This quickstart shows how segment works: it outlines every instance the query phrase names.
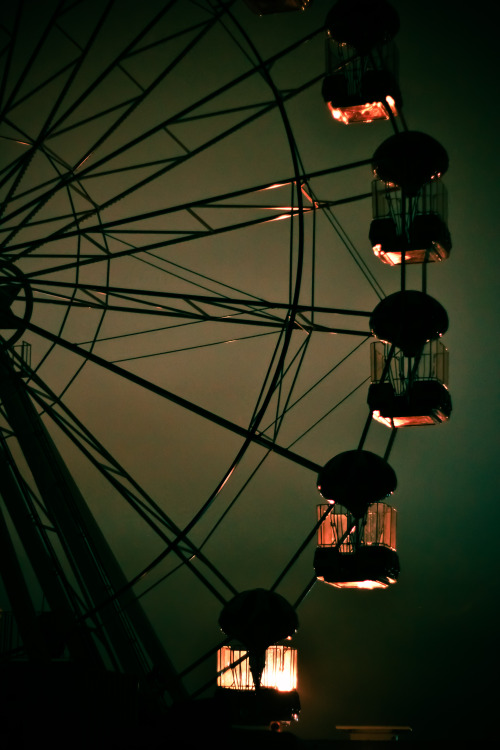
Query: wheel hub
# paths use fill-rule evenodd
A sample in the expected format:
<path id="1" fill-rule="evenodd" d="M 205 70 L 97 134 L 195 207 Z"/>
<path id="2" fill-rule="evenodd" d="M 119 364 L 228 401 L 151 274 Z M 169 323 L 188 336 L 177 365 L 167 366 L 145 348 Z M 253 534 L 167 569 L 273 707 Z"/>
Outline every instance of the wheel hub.
<path id="1" fill-rule="evenodd" d="M 0 347 L 4 349 L 11 348 L 23 334 L 27 327 L 31 317 L 33 306 L 33 294 L 27 278 L 16 266 L 3 260 L 0 264 Z"/>

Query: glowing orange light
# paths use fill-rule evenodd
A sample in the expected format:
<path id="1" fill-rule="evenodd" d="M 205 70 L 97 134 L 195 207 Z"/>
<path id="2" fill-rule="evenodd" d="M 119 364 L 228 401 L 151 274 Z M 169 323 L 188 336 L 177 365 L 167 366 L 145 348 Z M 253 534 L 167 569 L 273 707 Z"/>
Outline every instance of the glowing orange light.
<path id="1" fill-rule="evenodd" d="M 23 141 L 3 135 L 0 135 L 0 139 L 4 140 L 8 140 L 17 144 L 27 146 L 31 146 L 32 144 L 28 142 Z"/>
<path id="2" fill-rule="evenodd" d="M 304 186 L 302 184 L 301 189 L 301 191 L 306 198 L 312 204 L 314 204 L 314 202 L 310 195 L 308 193 Z"/>
<path id="3" fill-rule="evenodd" d="M 278 216 L 271 219 L 268 221 L 277 221 L 291 218 L 292 216 L 292 214 L 285 214 Z"/>
<path id="4" fill-rule="evenodd" d="M 224 480 L 220 487 L 220 490 L 218 491 L 221 491 L 231 477 L 235 469 L 235 467 L 233 467 Z"/>
<path id="5" fill-rule="evenodd" d="M 46 292 L 38 290 L 34 293 L 38 296 L 44 296 L 52 298 L 66 301 L 70 300 L 70 297 L 56 294 L 50 292 Z"/>
<path id="6" fill-rule="evenodd" d="M 270 646 L 266 651 L 265 667 L 262 674 L 261 686 L 275 689 L 281 692 L 289 692 L 297 689 L 297 650 L 288 646 Z M 242 657 L 246 657 L 247 651 L 225 646 L 218 650 L 217 667 L 218 674 L 217 683 L 219 687 L 239 690 L 254 690 L 253 679 L 250 670 L 248 657 L 244 659 L 241 663 L 231 666 Z"/>
<path id="7" fill-rule="evenodd" d="M 435 416 L 431 415 L 405 416 L 393 417 L 383 417 L 378 410 L 374 410 L 372 413 L 373 418 L 380 423 L 392 428 L 393 427 L 398 428 L 408 426 L 430 425 L 434 425 L 446 419 L 444 414 L 441 419 L 439 413 Z"/>
<path id="8" fill-rule="evenodd" d="M 287 182 L 284 182 L 286 183 L 276 183 L 268 186 L 264 188 L 261 189 L 263 190 L 267 190 L 274 189 L 287 186 L 291 183 Z"/>
<path id="9" fill-rule="evenodd" d="M 92 155 L 92 153 L 91 153 L 76 166 L 73 171 L 76 171 L 82 167 L 85 163 Z"/>
<path id="10" fill-rule="evenodd" d="M 287 218 L 292 218 L 300 214 L 301 212 L 299 208 L 282 206 L 284 207 L 273 207 L 269 206 L 264 208 L 271 211 L 278 210 L 288 210 L 289 212 L 281 215 L 272 219 L 266 221 L 272 221 L 281 220 Z M 313 208 L 305 207 L 301 210 L 303 214 L 312 212 Z"/>
<path id="11" fill-rule="evenodd" d="M 388 588 L 388 583 L 382 583 L 378 581 L 368 580 L 359 581 L 341 582 L 342 583 L 337 582 L 333 583 L 329 581 L 325 581 L 323 577 L 318 576 L 318 580 L 340 589 L 360 589 L 364 590 L 383 589 Z M 395 583 L 394 579 L 389 579 L 389 583 L 394 583 Z"/>
<path id="12" fill-rule="evenodd" d="M 395 101 L 391 96 L 387 96 L 385 100 L 386 104 L 381 101 L 373 102 L 368 102 L 364 104 L 342 107 L 334 107 L 329 101 L 328 107 L 334 119 L 341 121 L 345 124 L 364 123 L 368 123 L 374 120 L 385 120 L 389 119 L 389 115 L 386 105 L 388 105 L 393 115 L 397 116 L 397 111 L 395 105 Z"/>
<path id="13" fill-rule="evenodd" d="M 405 264 L 421 264 L 425 262 L 439 262 L 446 259 L 449 253 L 437 243 L 433 243 L 432 249 L 424 248 L 405 250 Z M 381 244 L 375 244 L 372 248 L 375 255 L 383 262 L 388 265 L 393 266 L 398 265 L 402 263 L 402 251 L 384 252 Z"/>

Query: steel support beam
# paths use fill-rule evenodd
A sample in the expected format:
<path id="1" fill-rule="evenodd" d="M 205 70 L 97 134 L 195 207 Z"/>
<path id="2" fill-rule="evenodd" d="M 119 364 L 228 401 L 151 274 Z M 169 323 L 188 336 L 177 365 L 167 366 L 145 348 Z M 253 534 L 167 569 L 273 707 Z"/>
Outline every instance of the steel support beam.
<path id="1" fill-rule="evenodd" d="M 126 587 L 127 580 L 82 495 L 32 403 L 27 393 L 23 380 L 15 370 L 7 354 L 0 350 L 0 397 L 10 425 L 15 434 L 36 484 L 65 548 L 70 563 L 86 587 L 88 595 L 102 618 L 104 629 L 123 670 L 147 681 L 153 668 L 173 700 L 186 697 L 186 693 L 163 647 L 135 596 L 131 591 L 107 604 L 114 593 Z"/>

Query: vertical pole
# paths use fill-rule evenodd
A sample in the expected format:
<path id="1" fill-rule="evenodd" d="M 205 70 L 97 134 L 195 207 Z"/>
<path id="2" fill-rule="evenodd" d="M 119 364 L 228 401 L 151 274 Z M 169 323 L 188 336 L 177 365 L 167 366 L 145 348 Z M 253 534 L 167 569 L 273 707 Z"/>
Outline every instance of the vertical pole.
<path id="1" fill-rule="evenodd" d="M 427 293 L 427 267 L 429 259 L 430 253 L 430 248 L 428 247 L 425 252 L 424 260 L 422 264 L 422 291 L 424 294 Z"/>
<path id="2" fill-rule="evenodd" d="M 407 210 L 407 198 L 406 191 L 402 187 L 401 208 L 401 221 L 403 245 L 401 259 L 401 291 L 405 291 L 406 258 L 406 252 L 408 244 Z"/>

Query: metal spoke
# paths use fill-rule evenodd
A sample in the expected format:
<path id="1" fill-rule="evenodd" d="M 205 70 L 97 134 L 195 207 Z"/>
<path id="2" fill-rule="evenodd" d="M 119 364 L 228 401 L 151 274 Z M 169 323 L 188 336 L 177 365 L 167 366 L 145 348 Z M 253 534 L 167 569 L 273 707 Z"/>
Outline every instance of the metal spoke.
<path id="1" fill-rule="evenodd" d="M 290 460 L 315 472 L 319 471 L 319 465 L 278 445 L 259 433 L 253 434 L 251 430 L 244 428 L 189 401 L 139 376 L 103 359 L 94 353 L 86 350 L 79 346 L 49 332 L 30 322 L 27 327 L 34 333 L 78 355 L 87 360 L 156 394 L 234 433 L 246 438 L 251 435 L 251 441 L 263 446 Z"/>

